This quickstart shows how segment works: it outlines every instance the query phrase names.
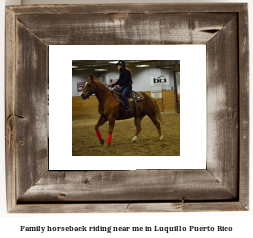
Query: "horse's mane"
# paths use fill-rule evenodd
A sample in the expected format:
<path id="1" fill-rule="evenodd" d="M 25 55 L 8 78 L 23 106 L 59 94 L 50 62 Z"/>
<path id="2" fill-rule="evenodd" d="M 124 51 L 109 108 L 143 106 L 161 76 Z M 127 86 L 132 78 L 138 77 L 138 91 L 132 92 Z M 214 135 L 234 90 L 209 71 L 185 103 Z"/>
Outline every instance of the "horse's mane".
<path id="1" fill-rule="evenodd" d="M 103 90 L 104 89 L 109 89 L 105 86 L 106 85 L 102 83 L 96 80 L 96 79 L 100 79 L 98 78 L 93 77 L 93 80 L 96 86 L 101 86 Z"/>

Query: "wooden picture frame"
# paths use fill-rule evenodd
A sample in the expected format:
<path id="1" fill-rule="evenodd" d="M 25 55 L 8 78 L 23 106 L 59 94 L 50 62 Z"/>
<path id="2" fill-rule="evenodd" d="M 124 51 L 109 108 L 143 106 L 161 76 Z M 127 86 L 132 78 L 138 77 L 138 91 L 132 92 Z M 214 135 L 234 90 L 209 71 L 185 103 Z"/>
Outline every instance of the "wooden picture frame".
<path id="1" fill-rule="evenodd" d="M 5 114 L 6 126 L 6 170 L 7 192 L 7 210 L 12 213 L 83 212 L 146 212 L 227 211 L 247 211 L 249 203 L 249 49 L 248 26 L 248 5 L 243 3 L 202 3 L 198 4 L 129 4 L 95 5 L 61 5 L 15 6 L 6 7 L 6 110 Z M 47 104 L 48 68 L 49 45 L 72 45 L 116 45 L 126 44 L 130 45 L 147 44 L 207 44 L 207 139 L 206 170 L 147 170 L 125 171 L 48 171 Z"/>

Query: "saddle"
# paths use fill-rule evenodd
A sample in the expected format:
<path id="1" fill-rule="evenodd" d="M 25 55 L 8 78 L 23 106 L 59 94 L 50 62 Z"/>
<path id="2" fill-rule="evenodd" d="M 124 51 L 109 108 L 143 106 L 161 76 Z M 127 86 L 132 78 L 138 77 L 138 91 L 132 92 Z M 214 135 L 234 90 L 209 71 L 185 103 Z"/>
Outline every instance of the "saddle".
<path id="1" fill-rule="evenodd" d="M 136 101 L 134 102 L 139 101 L 144 99 L 143 95 L 139 92 L 134 91 L 130 91 L 132 92 L 128 95 L 127 99 L 128 97 L 129 102 Z M 113 94 L 117 101 L 120 101 L 118 102 L 122 103 L 121 96 L 121 91 L 117 90 L 112 90 Z"/>
<path id="2" fill-rule="evenodd" d="M 135 105 L 136 115 L 137 118 L 138 116 L 138 109 L 137 104 L 136 102 L 144 99 L 143 95 L 139 92 L 131 91 L 131 93 L 129 94 L 127 98 L 128 98 L 129 102 L 132 102 L 133 101 Z M 114 96 L 118 102 L 122 103 L 122 108 L 121 106 L 120 114 L 119 118 L 122 119 L 125 113 L 125 109 L 124 108 L 125 106 L 122 100 L 121 99 L 121 91 L 117 90 L 113 89 L 115 90 L 112 90 Z"/>

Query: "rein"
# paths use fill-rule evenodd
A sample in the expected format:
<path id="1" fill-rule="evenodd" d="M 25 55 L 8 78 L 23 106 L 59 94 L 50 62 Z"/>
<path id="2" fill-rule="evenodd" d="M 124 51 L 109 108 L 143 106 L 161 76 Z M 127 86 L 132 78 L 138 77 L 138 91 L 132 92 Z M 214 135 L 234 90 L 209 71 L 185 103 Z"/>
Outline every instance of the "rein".
<path id="1" fill-rule="evenodd" d="M 107 89 L 100 91 L 99 92 L 96 86 L 95 82 L 93 82 L 95 89 L 96 94 L 97 93 L 110 91 L 112 90 Z M 88 94 L 84 96 L 88 99 L 89 99 L 89 96 L 93 94 Z"/>
<path id="2" fill-rule="evenodd" d="M 92 83 L 94 83 L 94 87 L 95 87 L 97 93 L 103 92 L 112 91 L 108 89 L 105 90 L 99 91 L 98 90 L 96 86 L 95 82 Z"/>

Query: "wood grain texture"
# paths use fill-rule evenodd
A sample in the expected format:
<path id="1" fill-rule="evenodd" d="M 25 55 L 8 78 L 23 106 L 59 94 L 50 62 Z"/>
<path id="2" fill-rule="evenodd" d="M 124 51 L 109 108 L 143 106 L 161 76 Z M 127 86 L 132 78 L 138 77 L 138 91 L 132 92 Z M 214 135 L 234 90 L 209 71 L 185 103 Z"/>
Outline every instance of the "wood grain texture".
<path id="1" fill-rule="evenodd" d="M 15 63 L 16 59 L 15 52 L 15 22 L 14 13 L 8 9 L 6 9 L 6 29 L 5 33 L 6 35 L 5 48 L 7 53 L 5 59 L 5 96 L 6 94 L 5 101 L 5 135 L 6 141 L 5 139 L 6 162 L 6 177 L 7 209 L 8 211 L 12 209 L 16 204 L 16 196 L 15 192 L 16 188 L 15 173 L 15 146 L 14 139 L 15 133 L 14 135 L 15 117 L 14 104 L 13 95 L 15 95 L 15 67 L 16 67 Z"/>
<path id="2" fill-rule="evenodd" d="M 17 33 L 16 50 L 17 61 L 16 65 L 15 110 L 16 117 L 15 122 L 15 129 L 16 160 L 17 198 L 23 194 L 27 190 L 48 170 L 47 153 L 48 148 L 47 143 L 47 79 L 46 70 L 48 61 L 47 56 L 47 46 L 40 40 L 21 23 L 17 21 L 16 24 Z"/>
<path id="3" fill-rule="evenodd" d="M 212 13 L 200 14 L 164 14 L 160 13 L 159 15 L 155 14 L 84 14 L 71 14 L 63 15 L 59 14 L 39 15 L 26 15 L 18 16 L 19 21 L 21 22 L 45 43 L 49 45 L 115 45 L 128 44 L 132 45 L 145 44 L 205 44 L 213 38 L 219 30 L 220 30 L 236 15 L 235 13 L 219 14 Z M 44 30 L 46 27 L 47 31 Z"/>
<path id="4" fill-rule="evenodd" d="M 53 172 L 49 171 L 31 188 L 23 196 L 19 198 L 19 202 L 63 202 L 80 201 L 84 202 L 89 201 L 156 201 L 162 200 L 181 201 L 183 198 L 188 201 L 231 200 L 236 199 L 233 195 L 225 189 L 223 185 L 206 170 L 156 170 L 152 171 L 144 170 L 136 171 L 108 171 L 66 172 Z"/>
<path id="5" fill-rule="evenodd" d="M 211 40 L 207 46 L 207 169 L 222 183 L 234 196 L 238 197 L 238 178 L 239 166 L 238 162 L 239 144 L 238 130 L 239 116 L 239 102 L 238 97 L 239 93 L 238 86 L 238 38 L 237 17 L 234 17 L 223 29 L 216 37 Z"/>
<path id="6" fill-rule="evenodd" d="M 233 12 L 238 12 L 243 9 L 248 4 L 240 3 L 193 3 L 189 4 L 181 3 L 155 3 L 151 4 L 102 4 L 64 5 L 44 5 L 36 6 L 32 5 L 22 6 L 13 6 L 9 7 L 16 15 L 35 14 L 95 14 L 99 13 L 108 14 L 120 13 L 137 14 L 135 13 L 148 14 L 173 13 L 173 14 L 182 13 L 197 13 L 218 12 L 222 13 Z"/>
<path id="7" fill-rule="evenodd" d="M 118 204 L 114 203 L 110 204 L 101 203 L 83 204 L 60 204 L 45 203 L 41 204 L 27 204 L 17 205 L 12 211 L 11 209 L 11 213 L 109 213 L 114 212 L 116 213 L 125 212 L 128 205 L 129 204 Z"/>
<path id="8" fill-rule="evenodd" d="M 54 212 L 160 212 L 248 210 L 248 201 L 249 127 L 249 94 L 248 25 L 247 4 L 218 4 L 123 4 L 113 5 L 62 5 L 6 7 L 6 141 L 7 199 L 9 212 L 37 213 Z M 207 44 L 207 170 L 159 170 L 113 171 L 47 171 L 47 100 L 48 66 L 48 44 L 180 44 L 182 43 L 199 44 Z"/>
<path id="9" fill-rule="evenodd" d="M 183 202 L 169 202 L 171 203 L 164 202 L 144 203 L 136 202 L 130 203 L 99 203 L 65 204 L 42 203 L 40 204 L 26 204 L 18 205 L 10 212 L 15 213 L 136 213 L 159 212 L 193 212 L 228 211 L 246 211 L 245 207 L 241 203 L 237 202 L 206 202 L 208 203 L 200 202 L 191 203 Z"/>
<path id="10" fill-rule="evenodd" d="M 192 211 L 196 212 L 200 212 L 221 211 L 245 211 L 247 210 L 241 203 L 237 202 L 232 202 L 226 201 L 228 202 L 197 202 L 193 203 L 189 202 L 173 203 L 167 204 L 169 203 L 154 203 L 132 204 L 128 204 L 128 206 L 126 210 L 126 212 L 192 212 Z"/>
<path id="11" fill-rule="evenodd" d="M 239 186 L 240 189 L 239 194 L 239 198 L 240 202 L 246 206 L 249 204 L 249 196 L 248 198 L 249 190 L 249 131 L 250 133 L 249 126 L 249 50 L 248 15 L 248 6 L 244 4 L 244 8 L 240 11 L 238 15 L 239 19 L 239 57 L 239 90 L 239 120 L 240 124 L 239 131 L 239 158 L 240 163 L 239 170 L 239 177 L 240 175 Z"/>

